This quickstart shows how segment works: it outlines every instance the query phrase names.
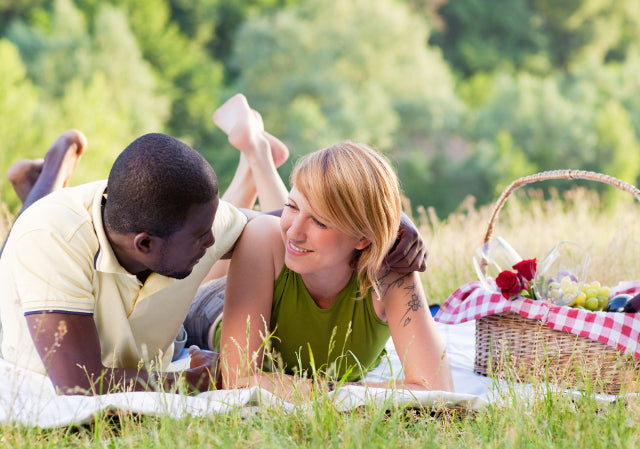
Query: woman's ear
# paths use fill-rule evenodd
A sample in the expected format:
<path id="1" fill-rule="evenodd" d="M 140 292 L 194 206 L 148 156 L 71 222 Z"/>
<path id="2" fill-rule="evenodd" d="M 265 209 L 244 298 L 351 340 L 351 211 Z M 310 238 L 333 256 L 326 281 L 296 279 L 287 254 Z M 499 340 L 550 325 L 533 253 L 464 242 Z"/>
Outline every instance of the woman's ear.
<path id="1" fill-rule="evenodd" d="M 367 248 L 371 243 L 371 241 L 365 238 L 361 238 L 355 248 L 357 250 L 363 250 Z"/>

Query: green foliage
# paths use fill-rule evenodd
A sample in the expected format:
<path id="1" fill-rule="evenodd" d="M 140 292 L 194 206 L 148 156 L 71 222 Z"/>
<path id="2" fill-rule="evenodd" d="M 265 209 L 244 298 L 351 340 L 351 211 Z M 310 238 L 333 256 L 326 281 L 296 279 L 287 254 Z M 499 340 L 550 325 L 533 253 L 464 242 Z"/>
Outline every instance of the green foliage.
<path id="1" fill-rule="evenodd" d="M 555 69 L 563 70 L 590 59 L 604 62 L 613 59 L 623 59 L 628 49 L 637 43 L 640 32 L 640 11 L 635 0 L 623 0 L 612 2 L 605 0 L 575 0 L 559 2 L 555 0 L 457 0 L 446 3 L 438 12 L 445 24 L 444 29 L 433 37 L 433 42 L 442 47 L 446 57 L 461 74 L 470 76 L 477 72 L 499 70 L 508 67 L 543 74 Z"/>
<path id="2" fill-rule="evenodd" d="M 406 7 L 390 1 L 372 2 L 361 0 L 341 2 L 328 9 L 323 1 L 312 0 L 268 16 L 252 18 L 240 29 L 234 49 L 233 61 L 239 73 L 236 90 L 244 92 L 253 106 L 263 114 L 266 127 L 289 144 L 295 156 L 345 139 L 364 141 L 386 151 L 396 148 L 407 150 L 413 146 L 419 147 L 430 138 L 457 127 L 462 108 L 455 95 L 453 80 L 437 49 L 425 47 L 429 29 L 420 18 L 412 16 Z"/>
<path id="3" fill-rule="evenodd" d="M 490 202 L 507 182 L 531 171 L 566 167 L 592 169 L 636 183 L 639 173 L 640 91 L 640 11 L 635 0 L 573 0 L 566 2 L 543 0 L 384 0 L 380 1 L 346 0 L 330 6 L 320 0 L 105 0 L 15 0 L 0 2 L 0 36 L 15 46 L 2 60 L 0 111 L 12 120 L 5 121 L 0 171 L 19 158 L 40 156 L 61 131 L 75 126 L 87 134 L 90 148 L 74 183 L 105 176 L 115 155 L 133 138 L 147 131 L 165 131 L 190 143 L 211 161 L 224 187 L 231 177 L 239 156 L 210 121 L 216 107 L 239 90 L 264 117 L 267 129 L 290 145 L 293 155 L 281 171 L 285 178 L 297 156 L 344 139 L 366 141 L 387 153 L 397 167 L 404 190 L 414 206 L 435 206 L 440 217 L 449 214 L 470 193 L 481 203 Z M 5 182 L 1 192 L 14 210 L 18 203 Z"/>
<path id="4" fill-rule="evenodd" d="M 549 70 L 550 64 L 543 52 L 548 44 L 539 16 L 535 11 L 534 2 L 527 0 L 497 0 L 489 2 L 482 0 L 458 0 L 448 2 L 438 10 L 445 24 L 442 31 L 434 35 L 433 43 L 441 46 L 446 57 L 456 69 L 467 77 L 478 72 L 489 72 L 511 66 L 524 69 Z"/>
<path id="5" fill-rule="evenodd" d="M 157 130 L 162 127 L 168 113 L 168 100 L 157 91 L 156 78 L 149 65 L 143 59 L 123 13 L 109 5 L 100 6 L 91 27 L 87 26 L 84 16 L 69 0 L 56 0 L 45 29 L 15 21 L 8 30 L 8 36 L 26 57 L 26 70 L 40 101 L 37 107 L 30 106 L 29 95 L 24 95 L 24 105 L 19 106 L 27 124 L 17 120 L 12 122 L 15 132 L 25 136 L 24 140 L 12 147 L 11 159 L 2 161 L 2 172 L 6 171 L 8 165 L 18 159 L 42 157 L 48 147 L 63 130 L 76 127 L 86 134 L 90 145 L 83 162 L 83 168 L 74 179 L 75 183 L 105 178 L 112 162 L 120 151 L 134 138 L 145 132 Z M 12 209 L 17 209 L 17 202 L 9 192 L 7 197 Z M 12 103 L 8 95 L 0 101 L 6 107 Z M 20 79 L 18 67 L 14 80 Z M 20 112 L 13 112 L 12 116 L 18 116 Z"/>
<path id="6" fill-rule="evenodd" d="M 26 76 L 26 69 L 19 55 L 18 50 L 12 43 L 5 39 L 0 39 L 0 88 L 0 117 L 5 118 L 0 121 L 0 132 L 4 149 L 0 153 L 0 172 L 4 173 L 11 163 L 14 155 L 27 152 L 38 140 L 42 132 L 41 127 L 35 126 L 39 96 L 37 89 Z M 18 207 L 18 200 L 7 180 L 3 178 L 0 182 L 0 199 L 14 209 Z"/>

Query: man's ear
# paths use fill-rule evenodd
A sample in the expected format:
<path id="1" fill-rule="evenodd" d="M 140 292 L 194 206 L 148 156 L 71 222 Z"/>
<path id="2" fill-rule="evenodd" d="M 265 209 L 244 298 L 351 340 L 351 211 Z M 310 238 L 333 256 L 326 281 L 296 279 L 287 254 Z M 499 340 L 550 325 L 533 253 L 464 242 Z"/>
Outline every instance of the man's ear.
<path id="1" fill-rule="evenodd" d="M 158 244 L 158 237 L 150 235 L 146 232 L 142 232 L 134 235 L 134 248 L 139 252 L 146 254 L 150 253 L 155 249 Z"/>

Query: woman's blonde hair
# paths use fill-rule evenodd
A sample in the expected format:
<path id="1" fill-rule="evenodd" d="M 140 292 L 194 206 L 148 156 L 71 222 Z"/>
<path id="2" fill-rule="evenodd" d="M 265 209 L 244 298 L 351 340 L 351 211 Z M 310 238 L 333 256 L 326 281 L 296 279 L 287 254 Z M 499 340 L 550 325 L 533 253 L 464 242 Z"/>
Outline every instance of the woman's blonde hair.
<path id="1" fill-rule="evenodd" d="M 313 206 L 316 212 L 329 222 L 328 224 L 353 237 L 366 239 L 371 242 L 365 249 L 356 251 L 353 262 L 353 267 L 357 275 L 361 298 L 372 286 L 378 295 L 377 276 L 385 258 L 397 238 L 401 212 L 401 201 L 397 176 L 387 160 L 379 153 L 365 144 L 346 141 L 339 144 L 311 153 L 300 160 L 291 173 L 290 184 L 303 194 Z"/>

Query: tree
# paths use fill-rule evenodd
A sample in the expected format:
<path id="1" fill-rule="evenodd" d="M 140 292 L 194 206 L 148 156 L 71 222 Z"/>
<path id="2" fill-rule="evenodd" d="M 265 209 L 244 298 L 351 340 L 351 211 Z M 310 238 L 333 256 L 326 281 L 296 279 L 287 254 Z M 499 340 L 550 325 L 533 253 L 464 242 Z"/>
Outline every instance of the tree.
<path id="1" fill-rule="evenodd" d="M 92 23 L 88 25 L 82 13 L 68 0 L 56 0 L 45 26 L 16 22 L 11 25 L 8 35 L 24 56 L 28 74 L 40 92 L 40 103 L 34 112 L 30 126 L 39 128 L 38 139 L 27 153 L 12 153 L 17 157 L 39 157 L 62 131 L 69 128 L 78 128 L 86 134 L 89 142 L 89 149 L 83 158 L 82 168 L 73 179 L 74 183 L 105 178 L 113 161 L 126 144 L 142 133 L 161 130 L 168 115 L 168 101 L 157 89 L 156 76 L 151 67 L 143 58 L 122 11 L 107 4 L 100 6 Z"/>
<path id="2" fill-rule="evenodd" d="M 540 30 L 541 24 L 531 0 L 455 0 L 446 3 L 437 11 L 444 23 L 440 31 L 433 34 L 431 43 L 441 47 L 447 60 L 452 64 L 452 68 L 466 77 L 481 72 L 492 72 L 497 69 L 504 69 L 509 67 L 539 71 L 547 71 L 552 67 L 545 51 L 548 46 L 547 36 Z"/>
<path id="3" fill-rule="evenodd" d="M 39 98 L 37 88 L 26 78 L 26 70 L 15 45 L 5 39 L 0 39 L 0 92 L 0 117 L 4 118 L 0 123 L 0 132 L 3 148 L 0 152 L 0 172 L 4 174 L 17 155 L 31 155 L 30 151 L 39 140 L 40 130 L 38 126 L 34 126 Z M 14 210 L 19 206 L 19 201 L 4 176 L 0 180 L 0 200 L 6 203 Z"/>
<path id="4" fill-rule="evenodd" d="M 561 2 L 554 0 L 457 0 L 448 2 L 437 11 L 444 22 L 443 31 L 434 34 L 432 42 L 442 47 L 447 60 L 452 63 L 454 70 L 468 77 L 480 71 L 491 72 L 509 67 L 541 75 L 552 70 L 564 71 L 591 58 L 603 63 L 611 59 L 622 60 L 628 49 L 640 39 L 640 11 L 635 0 L 620 0 L 613 2 L 606 0 L 570 0 Z"/>
<path id="5" fill-rule="evenodd" d="M 237 86 L 264 115 L 267 126 L 293 146 L 294 151 L 304 152 L 334 143 L 340 139 L 348 138 L 367 142 L 387 151 L 401 142 L 420 142 L 438 133 L 455 127 L 460 113 L 460 104 L 453 91 L 453 80 L 438 51 L 424 46 L 428 33 L 426 24 L 418 18 L 411 16 L 407 8 L 389 0 L 374 2 L 355 0 L 340 2 L 328 9 L 323 1 L 311 0 L 269 16 L 249 19 L 239 32 L 234 49 L 232 61 L 239 72 Z"/>

